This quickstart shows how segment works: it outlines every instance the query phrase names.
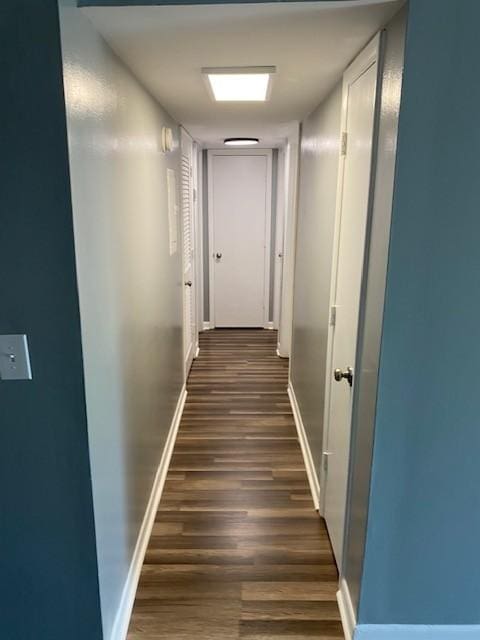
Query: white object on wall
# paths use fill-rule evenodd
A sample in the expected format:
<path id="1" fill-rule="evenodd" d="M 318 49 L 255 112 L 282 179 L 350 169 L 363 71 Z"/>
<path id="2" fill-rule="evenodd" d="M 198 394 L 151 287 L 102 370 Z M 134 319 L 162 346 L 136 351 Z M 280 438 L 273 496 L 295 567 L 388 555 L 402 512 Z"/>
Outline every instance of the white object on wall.
<path id="1" fill-rule="evenodd" d="M 174 142 L 172 128 L 164 126 L 161 131 L 161 143 L 162 151 L 165 153 L 169 152 L 173 150 Z"/>
<path id="2" fill-rule="evenodd" d="M 0 380 L 28 380 L 32 379 L 27 339 L 25 334 L 17 335 L 0 335 Z"/>

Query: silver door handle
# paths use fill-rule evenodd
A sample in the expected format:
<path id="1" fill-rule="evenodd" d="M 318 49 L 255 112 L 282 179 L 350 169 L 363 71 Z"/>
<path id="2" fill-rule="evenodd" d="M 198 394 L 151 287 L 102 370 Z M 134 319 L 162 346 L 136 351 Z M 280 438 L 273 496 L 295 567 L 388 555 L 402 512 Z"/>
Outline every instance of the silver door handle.
<path id="1" fill-rule="evenodd" d="M 192 286 L 192 282 L 193 281 L 189 280 L 184 283 L 186 287 L 187 286 L 190 287 Z"/>
<path id="2" fill-rule="evenodd" d="M 347 367 L 346 371 L 342 371 L 342 370 L 338 368 L 334 370 L 334 378 L 337 382 L 341 382 L 344 379 L 346 379 L 351 387 L 353 383 L 353 368 L 351 367 Z"/>

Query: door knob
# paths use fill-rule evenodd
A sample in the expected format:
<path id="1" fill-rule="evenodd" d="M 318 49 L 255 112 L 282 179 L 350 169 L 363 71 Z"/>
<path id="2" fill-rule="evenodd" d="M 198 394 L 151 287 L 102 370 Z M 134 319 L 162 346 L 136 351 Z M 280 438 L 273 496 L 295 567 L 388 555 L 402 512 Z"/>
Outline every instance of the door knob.
<path id="1" fill-rule="evenodd" d="M 187 286 L 190 287 L 192 286 L 192 282 L 193 281 L 189 280 L 184 283 L 186 287 Z"/>
<path id="2" fill-rule="evenodd" d="M 216 253 L 215 256 L 216 259 L 219 260 L 222 258 L 222 253 Z"/>
<path id="3" fill-rule="evenodd" d="M 352 386 L 353 382 L 353 371 L 352 367 L 347 367 L 346 371 L 342 371 L 342 370 L 338 368 L 334 370 L 334 378 L 337 382 L 341 382 L 345 378 L 348 382 L 350 387 Z"/>

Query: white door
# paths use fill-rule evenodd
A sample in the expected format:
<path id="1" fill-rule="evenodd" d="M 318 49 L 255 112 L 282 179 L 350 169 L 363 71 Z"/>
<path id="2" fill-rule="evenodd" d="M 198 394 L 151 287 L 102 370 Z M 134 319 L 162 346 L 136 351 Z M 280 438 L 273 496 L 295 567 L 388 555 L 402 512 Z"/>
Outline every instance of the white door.
<path id="1" fill-rule="evenodd" d="M 184 351 L 185 373 L 188 375 L 195 354 L 197 329 L 196 324 L 195 301 L 195 277 L 194 244 L 193 177 L 193 140 L 182 128 L 181 133 L 181 195 L 183 250 L 183 270 L 184 324 Z"/>
<path id="2" fill-rule="evenodd" d="M 326 438 L 327 468 L 325 478 L 324 513 L 338 566 L 341 568 L 347 495 L 352 411 L 353 386 L 355 382 L 355 359 L 361 286 L 369 204 L 377 77 L 378 38 L 359 55 L 344 74 L 342 127 L 343 147 L 340 168 L 337 214 L 337 251 L 332 288 L 335 319 L 334 326 L 331 330 L 330 349 L 331 359 L 327 372 L 327 396 L 329 400 Z M 349 380 L 349 367 L 352 372 L 353 380 Z"/>
<path id="3" fill-rule="evenodd" d="M 211 319 L 216 327 L 265 327 L 268 321 L 271 203 L 271 151 L 254 151 L 240 152 L 209 151 L 209 191 L 211 271 Z"/>

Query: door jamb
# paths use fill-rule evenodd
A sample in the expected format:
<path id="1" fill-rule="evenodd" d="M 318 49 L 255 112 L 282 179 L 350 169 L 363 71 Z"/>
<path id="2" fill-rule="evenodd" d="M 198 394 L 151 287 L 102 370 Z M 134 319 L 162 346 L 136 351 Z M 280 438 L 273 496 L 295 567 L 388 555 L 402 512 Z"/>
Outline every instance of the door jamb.
<path id="1" fill-rule="evenodd" d="M 271 237 L 274 244 L 274 258 L 273 263 L 274 269 L 273 288 L 273 328 L 278 331 L 280 322 L 282 287 L 284 260 L 284 225 L 286 204 L 285 199 L 285 151 L 284 147 L 279 147 L 277 155 L 277 172 L 275 224 L 275 238 Z"/>
<path id="2" fill-rule="evenodd" d="M 215 322 L 214 261 L 214 232 L 213 197 L 213 173 L 212 160 L 214 156 L 222 155 L 226 156 L 253 155 L 267 156 L 266 214 L 265 227 L 264 272 L 264 312 L 263 316 L 264 328 L 268 328 L 269 322 L 270 281 L 271 235 L 272 211 L 272 149 L 209 149 L 207 153 L 208 163 L 207 175 L 208 181 L 208 208 L 209 260 L 209 329 L 215 328 Z"/>
<path id="3" fill-rule="evenodd" d="M 195 330 L 195 349 L 194 358 L 198 357 L 199 351 L 199 333 L 202 327 L 203 321 L 203 242 L 202 215 L 202 193 L 201 186 L 202 174 L 201 151 L 197 141 L 193 138 L 193 156 L 192 160 L 193 168 L 192 185 L 193 207 L 194 233 L 194 262 L 195 284 L 195 307 L 194 311 L 196 323 Z"/>
<path id="4" fill-rule="evenodd" d="M 196 252 L 198 245 L 196 235 L 194 191 L 194 168 L 195 140 L 185 128 L 181 125 L 180 130 L 180 157 L 179 178 L 180 200 L 181 222 L 180 221 L 181 233 L 181 245 L 182 257 L 181 264 L 182 271 L 181 275 L 182 293 L 182 314 L 183 320 L 182 324 L 183 342 L 183 364 L 184 380 L 187 380 L 189 372 L 187 369 L 185 357 L 186 353 L 185 332 L 186 317 L 184 272 L 185 274 L 185 252 L 184 248 L 185 236 L 182 196 L 182 177 L 181 166 L 183 150 L 183 142 L 186 137 L 191 147 L 189 186 L 189 194 L 191 213 L 191 223 L 192 275 L 193 282 L 192 295 L 192 302 L 193 308 L 192 315 L 195 321 L 194 332 L 194 341 L 192 347 L 194 360 L 197 354 L 199 340 L 196 308 L 197 304 L 196 299 L 196 286 L 197 282 L 196 263 Z"/>

